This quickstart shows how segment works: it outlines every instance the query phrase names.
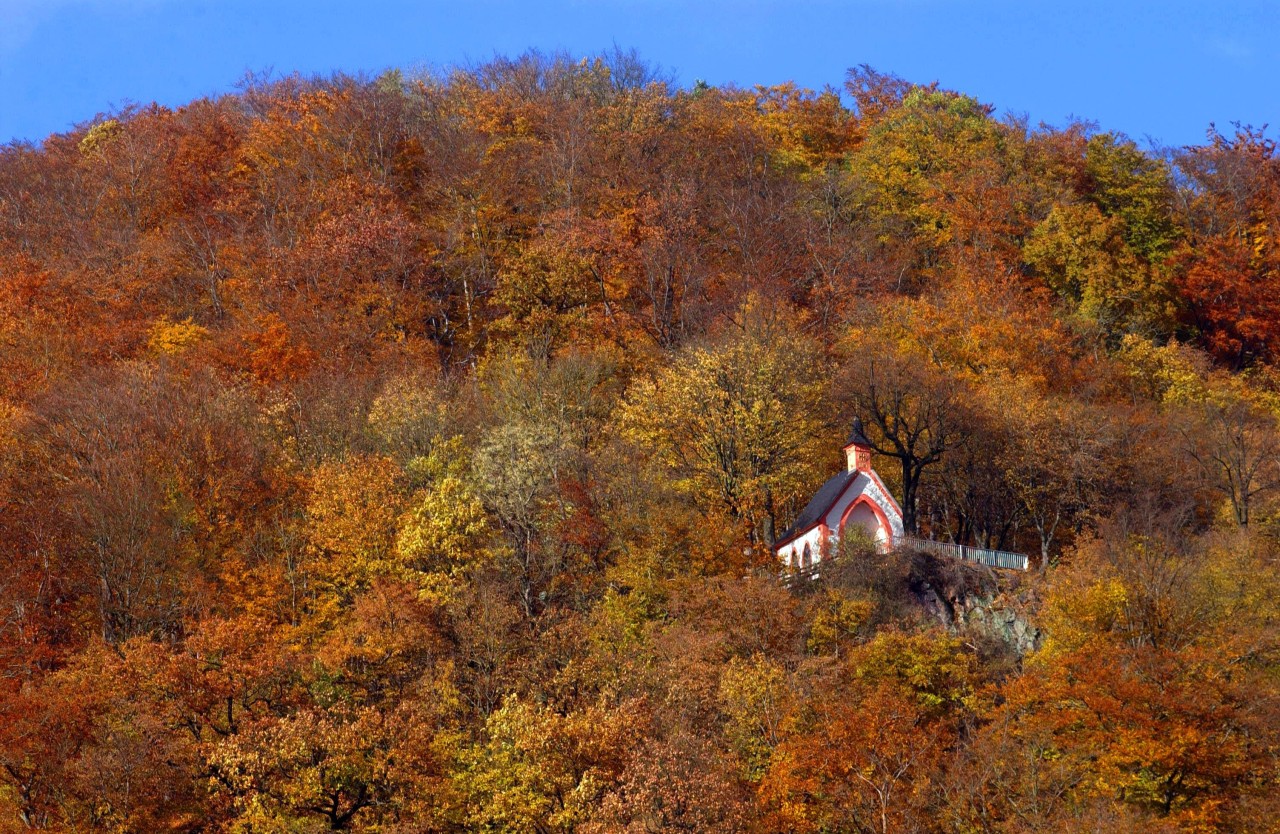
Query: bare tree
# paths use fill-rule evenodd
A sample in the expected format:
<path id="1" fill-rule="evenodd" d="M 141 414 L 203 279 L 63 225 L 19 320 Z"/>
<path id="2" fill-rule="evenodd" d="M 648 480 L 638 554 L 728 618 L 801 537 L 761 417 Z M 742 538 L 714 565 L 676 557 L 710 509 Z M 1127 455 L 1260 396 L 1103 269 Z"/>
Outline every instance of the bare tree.
<path id="1" fill-rule="evenodd" d="M 945 453 L 963 440 L 961 387 L 959 382 L 922 360 L 892 352 L 886 352 L 871 359 L 856 361 L 846 369 L 845 382 L 854 409 L 870 428 L 867 441 L 875 451 L 899 460 L 902 476 L 901 499 L 904 527 L 908 534 L 916 532 L 920 481 L 926 468 L 939 462 Z"/>
<path id="2" fill-rule="evenodd" d="M 1202 405 L 1193 419 L 1193 425 L 1182 430 L 1188 454 L 1197 465 L 1210 487 L 1228 497 L 1238 524 L 1247 527 L 1255 499 L 1280 487 L 1280 436 L 1275 415 L 1265 408 L 1242 397 L 1229 397 Z"/>

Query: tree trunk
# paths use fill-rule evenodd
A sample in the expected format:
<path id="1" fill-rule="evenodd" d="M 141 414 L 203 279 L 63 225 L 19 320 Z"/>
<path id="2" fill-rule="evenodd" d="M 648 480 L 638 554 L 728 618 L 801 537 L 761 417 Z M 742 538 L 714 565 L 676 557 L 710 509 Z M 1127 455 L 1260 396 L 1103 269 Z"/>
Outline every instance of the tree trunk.
<path id="1" fill-rule="evenodd" d="M 904 533 L 909 536 L 914 536 L 917 532 L 917 492 L 920 475 L 910 458 L 903 456 L 902 461 L 903 493 L 902 500 L 903 521 Z"/>

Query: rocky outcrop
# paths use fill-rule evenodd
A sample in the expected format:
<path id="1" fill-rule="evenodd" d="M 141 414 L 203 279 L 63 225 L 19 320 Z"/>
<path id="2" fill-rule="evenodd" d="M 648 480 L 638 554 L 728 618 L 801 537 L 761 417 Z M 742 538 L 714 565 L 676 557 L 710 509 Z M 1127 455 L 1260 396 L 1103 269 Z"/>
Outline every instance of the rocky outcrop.
<path id="1" fill-rule="evenodd" d="M 1026 574 L 997 570 L 928 553 L 909 553 L 910 567 L 907 573 L 907 585 L 916 603 L 925 614 L 951 630 L 1000 642 L 1020 656 L 1034 650 L 1040 642 L 1041 634 L 1030 621 L 1029 613 L 1034 607 L 1034 593 Z"/>

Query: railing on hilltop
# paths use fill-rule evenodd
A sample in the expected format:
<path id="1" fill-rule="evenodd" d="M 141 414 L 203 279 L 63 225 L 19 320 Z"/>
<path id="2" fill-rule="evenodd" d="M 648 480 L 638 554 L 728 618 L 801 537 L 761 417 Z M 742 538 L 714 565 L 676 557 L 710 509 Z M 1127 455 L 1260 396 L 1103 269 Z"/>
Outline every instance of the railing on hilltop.
<path id="1" fill-rule="evenodd" d="M 911 537 L 899 536 L 894 539 L 894 547 L 908 548 L 975 563 L 999 569 L 1026 571 L 1030 562 L 1026 555 L 1011 552 Z M 789 567 L 785 569 L 785 580 L 789 585 L 792 581 L 817 579 L 824 563 L 820 560 L 810 565 L 803 567 Z"/>
<path id="2" fill-rule="evenodd" d="M 897 546 L 906 547 L 981 564 L 995 568 L 1024 571 L 1028 569 L 1029 558 L 1022 554 L 939 541 L 907 537 L 899 537 L 894 541 Z"/>

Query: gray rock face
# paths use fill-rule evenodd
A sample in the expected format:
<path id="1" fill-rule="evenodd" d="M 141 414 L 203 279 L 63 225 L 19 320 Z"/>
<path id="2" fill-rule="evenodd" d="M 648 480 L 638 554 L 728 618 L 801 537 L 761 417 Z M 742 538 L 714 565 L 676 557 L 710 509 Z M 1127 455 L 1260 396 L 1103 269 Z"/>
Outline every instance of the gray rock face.
<path id="1" fill-rule="evenodd" d="M 920 552 L 914 556 L 909 580 L 912 594 L 923 611 L 953 632 L 999 641 L 1021 656 L 1033 651 L 1040 643 L 1041 635 L 1026 616 L 1032 603 L 1025 576 L 993 570 L 982 566 L 958 562 Z"/>

